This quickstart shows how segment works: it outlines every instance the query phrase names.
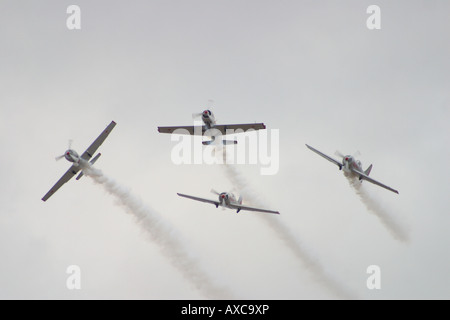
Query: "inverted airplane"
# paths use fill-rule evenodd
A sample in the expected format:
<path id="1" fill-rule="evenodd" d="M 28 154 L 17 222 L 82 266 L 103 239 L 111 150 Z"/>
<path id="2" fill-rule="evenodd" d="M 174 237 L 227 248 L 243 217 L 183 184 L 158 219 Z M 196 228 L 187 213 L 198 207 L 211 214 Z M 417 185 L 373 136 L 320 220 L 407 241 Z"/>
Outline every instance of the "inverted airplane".
<path id="1" fill-rule="evenodd" d="M 209 110 L 205 110 L 201 113 L 193 114 L 193 117 L 201 116 L 201 118 L 204 124 L 203 126 L 180 126 L 158 127 L 158 131 L 161 133 L 177 134 L 198 135 L 206 136 L 211 138 L 211 140 L 201 142 L 205 145 L 209 145 L 214 141 L 216 137 L 220 135 L 224 136 L 228 134 L 233 134 L 245 132 L 248 130 L 255 130 L 266 129 L 264 123 L 236 124 L 224 125 L 220 125 L 216 124 L 216 120 L 214 114 Z M 224 145 L 231 144 L 237 144 L 237 140 L 223 140 L 222 142 Z"/>
<path id="2" fill-rule="evenodd" d="M 358 177 L 360 181 L 365 180 L 393 192 L 398 194 L 399 192 L 396 190 L 368 176 L 373 168 L 372 163 L 364 172 L 361 162 L 350 155 L 345 155 L 337 154 L 342 158 L 342 162 L 340 162 L 310 146 L 306 144 L 309 149 L 318 154 L 329 161 L 335 164 L 339 167 L 339 170 L 344 170 L 344 172 L 352 175 Z"/>
<path id="3" fill-rule="evenodd" d="M 63 158 L 74 164 L 70 167 L 67 171 L 41 200 L 45 201 L 51 197 L 57 190 L 67 182 L 75 175 L 80 171 L 81 171 L 75 180 L 79 180 L 84 174 L 82 170 L 84 168 L 95 163 L 101 155 L 99 152 L 92 160 L 90 160 L 100 146 L 105 140 L 113 129 L 116 124 L 113 120 L 107 127 L 88 148 L 80 157 L 77 152 L 71 149 L 71 144 L 69 140 L 69 149 L 62 155 L 56 158 L 57 161 Z"/>
<path id="4" fill-rule="evenodd" d="M 234 194 L 227 192 L 218 193 L 216 190 L 212 190 L 210 191 L 218 196 L 218 201 L 203 198 L 177 193 L 179 196 L 198 201 L 212 204 L 216 206 L 217 209 L 220 206 L 231 209 L 238 210 L 235 212 L 239 213 L 242 209 L 243 210 L 268 213 L 279 214 L 279 212 L 270 210 L 256 208 L 242 205 L 242 197 L 236 200 L 236 198 Z"/>

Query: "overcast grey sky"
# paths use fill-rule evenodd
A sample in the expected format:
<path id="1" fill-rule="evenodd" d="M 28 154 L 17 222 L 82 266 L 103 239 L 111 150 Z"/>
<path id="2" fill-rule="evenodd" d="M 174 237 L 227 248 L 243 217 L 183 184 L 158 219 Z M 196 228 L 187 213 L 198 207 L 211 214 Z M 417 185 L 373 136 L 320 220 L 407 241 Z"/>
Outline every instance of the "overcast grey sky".
<path id="1" fill-rule="evenodd" d="M 260 165 L 240 165 L 237 169 L 268 207 L 281 211 L 277 218 L 327 274 L 355 297 L 366 299 L 450 298 L 449 212 L 450 106 L 450 3 L 446 1 L 193 1 L 4 1 L 0 2 L 0 145 L 3 151 L 0 170 L 0 298 L 92 298 L 207 299 L 186 280 L 120 205 L 88 177 L 68 183 L 44 204 L 40 199 L 70 166 L 67 161 L 54 162 L 54 157 L 66 151 L 68 138 L 74 140 L 73 148 L 82 153 L 112 119 L 118 124 L 99 151 L 103 153 L 96 166 L 128 188 L 172 225 L 198 263 L 218 285 L 225 286 L 239 298 L 260 299 L 283 299 L 336 298 L 293 253 L 259 213 L 239 213 L 176 197 L 177 192 L 213 198 L 209 190 L 229 191 L 234 187 L 222 167 L 215 165 L 173 165 L 171 158 L 173 143 L 168 135 L 157 134 L 157 125 L 191 125 L 191 113 L 203 111 L 210 98 L 219 123 L 264 122 L 269 130 L 279 129 L 280 169 L 276 175 L 260 176 Z M 337 149 L 350 155 L 359 149 L 364 167 L 374 164 L 371 176 L 401 191 L 399 195 L 369 184 L 363 186 L 410 235 L 407 243 L 397 241 L 374 214 L 369 212 L 337 167 L 306 149 L 305 142 L 332 156 Z M 66 267 L 78 264 L 82 275 L 82 290 L 66 289 Z M 373 3 L 381 7 L 381 31 L 366 28 L 367 7 Z M 67 9 L 72 3 L 81 7 L 81 30 L 66 29 Z M 381 267 L 381 290 L 369 290 L 366 286 L 368 265 Z"/>

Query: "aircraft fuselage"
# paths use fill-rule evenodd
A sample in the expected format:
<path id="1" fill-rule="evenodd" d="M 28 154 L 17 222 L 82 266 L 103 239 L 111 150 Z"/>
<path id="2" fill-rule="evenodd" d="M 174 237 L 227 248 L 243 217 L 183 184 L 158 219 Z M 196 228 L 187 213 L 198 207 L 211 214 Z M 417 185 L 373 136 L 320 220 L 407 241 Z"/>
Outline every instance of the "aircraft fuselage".
<path id="1" fill-rule="evenodd" d="M 77 152 L 71 149 L 70 149 L 65 152 L 64 156 L 67 161 L 74 163 L 79 163 L 81 158 L 79 156 Z"/>
<path id="2" fill-rule="evenodd" d="M 216 123 L 214 115 L 210 110 L 204 110 L 202 113 L 202 120 L 205 125 L 208 128 L 206 129 L 211 129 Z"/>
<path id="3" fill-rule="evenodd" d="M 349 173 L 355 173 L 355 169 L 357 171 L 363 172 L 362 165 L 360 161 L 359 160 L 355 160 L 352 156 L 348 155 L 344 157 L 342 161 L 343 167 L 344 172 Z"/>
<path id="4" fill-rule="evenodd" d="M 236 198 L 234 194 L 233 193 L 223 192 L 219 194 L 219 202 L 221 206 L 228 207 L 232 204 L 237 205 L 242 204 L 242 199 L 236 200 Z"/>

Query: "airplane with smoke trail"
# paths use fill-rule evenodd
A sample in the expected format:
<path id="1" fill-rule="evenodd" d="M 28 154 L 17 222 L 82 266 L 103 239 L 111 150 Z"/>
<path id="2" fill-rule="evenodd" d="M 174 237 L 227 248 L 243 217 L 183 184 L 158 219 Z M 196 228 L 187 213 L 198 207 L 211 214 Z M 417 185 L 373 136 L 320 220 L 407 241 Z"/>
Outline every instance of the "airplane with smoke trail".
<path id="1" fill-rule="evenodd" d="M 62 186 L 67 182 L 75 175 L 80 171 L 81 171 L 75 180 L 79 180 L 84 174 L 82 169 L 94 164 L 102 154 L 98 153 L 92 160 L 90 160 L 98 149 L 108 136 L 115 126 L 116 124 L 113 120 L 107 127 L 97 138 L 86 150 L 80 157 L 77 152 L 72 149 L 71 148 L 72 141 L 70 139 L 68 149 L 64 154 L 55 158 L 57 161 L 63 158 L 74 164 L 70 167 L 67 171 L 49 191 L 42 199 L 42 201 L 46 201 L 49 198 Z"/>
<path id="2" fill-rule="evenodd" d="M 213 204 L 218 208 L 220 206 L 234 210 L 238 213 L 243 210 L 268 213 L 279 214 L 279 212 L 270 210 L 256 208 L 242 205 L 243 200 L 241 195 L 237 200 L 233 193 L 229 192 L 224 192 L 220 193 L 212 189 L 211 188 L 211 192 L 218 195 L 218 201 L 197 197 L 179 193 L 177 193 L 178 196 L 202 202 Z"/>
<path id="3" fill-rule="evenodd" d="M 339 152 L 335 154 L 342 158 L 342 163 L 336 160 L 329 156 L 306 144 L 309 149 L 318 154 L 329 161 L 335 164 L 339 167 L 339 171 L 343 169 L 345 173 L 358 177 L 359 181 L 365 180 L 395 193 L 399 194 L 400 193 L 396 190 L 368 176 L 373 168 L 372 164 L 364 171 L 362 167 L 361 161 L 355 159 L 355 157 L 350 155 L 344 155 Z"/>
<path id="4" fill-rule="evenodd" d="M 158 127 L 158 132 L 163 133 L 193 135 L 202 135 L 210 138 L 212 140 L 202 141 L 203 145 L 209 145 L 214 142 L 216 137 L 226 135 L 246 132 L 249 130 L 254 130 L 267 129 L 264 123 L 219 125 L 216 123 L 216 119 L 212 111 L 208 109 L 203 111 L 202 113 L 193 113 L 193 118 L 201 117 L 204 125 L 202 126 L 176 126 Z M 222 140 L 223 145 L 233 144 L 237 144 L 237 140 Z"/>

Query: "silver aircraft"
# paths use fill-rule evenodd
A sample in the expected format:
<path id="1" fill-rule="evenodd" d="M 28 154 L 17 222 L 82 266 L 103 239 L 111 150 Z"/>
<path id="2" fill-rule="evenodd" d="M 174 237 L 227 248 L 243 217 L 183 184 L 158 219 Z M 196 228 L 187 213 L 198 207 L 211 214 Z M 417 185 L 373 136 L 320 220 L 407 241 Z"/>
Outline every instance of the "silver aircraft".
<path id="1" fill-rule="evenodd" d="M 84 174 L 82 169 L 89 165 L 93 165 L 98 159 L 102 155 L 99 153 L 91 160 L 90 160 L 100 146 L 108 136 L 115 126 L 116 124 L 113 120 L 107 127 L 88 148 L 80 157 L 77 152 L 71 149 L 71 141 L 69 141 L 69 146 L 67 151 L 63 155 L 56 157 L 56 161 L 64 158 L 73 164 L 68 170 L 58 181 L 42 199 L 44 201 L 51 197 L 57 190 L 67 182 L 75 175 L 80 171 L 81 171 L 75 180 L 79 180 Z"/>
<path id="2" fill-rule="evenodd" d="M 348 155 L 344 155 L 337 153 L 342 159 L 342 163 L 310 146 L 306 144 L 309 149 L 318 154 L 329 161 L 337 165 L 341 171 L 343 169 L 345 173 L 358 177 L 360 181 L 365 180 L 393 192 L 398 194 L 400 192 L 368 176 L 373 168 L 372 164 L 365 170 L 363 170 L 362 165 L 360 161 L 355 159 L 354 156 Z"/>
<path id="3" fill-rule="evenodd" d="M 214 141 L 216 137 L 245 132 L 249 130 L 255 130 L 266 129 L 264 123 L 235 124 L 221 125 L 217 124 L 214 114 L 211 110 L 205 110 L 201 113 L 193 114 L 193 117 L 201 117 L 203 124 L 202 126 L 178 126 L 158 127 L 158 132 L 163 133 L 175 134 L 198 135 L 206 136 L 211 138 L 211 140 L 201 142 L 205 145 L 209 145 Z M 237 140 L 222 140 L 223 145 L 233 144 L 237 144 Z"/>
<path id="4" fill-rule="evenodd" d="M 256 208 L 242 205 L 242 196 L 237 199 L 233 193 L 225 192 L 220 193 L 214 190 L 210 191 L 218 196 L 218 200 L 213 200 L 177 193 L 178 197 L 179 196 L 198 201 L 213 204 L 217 209 L 220 205 L 225 208 L 234 209 L 238 213 L 243 210 L 268 213 L 279 214 L 279 212 L 270 210 Z"/>

